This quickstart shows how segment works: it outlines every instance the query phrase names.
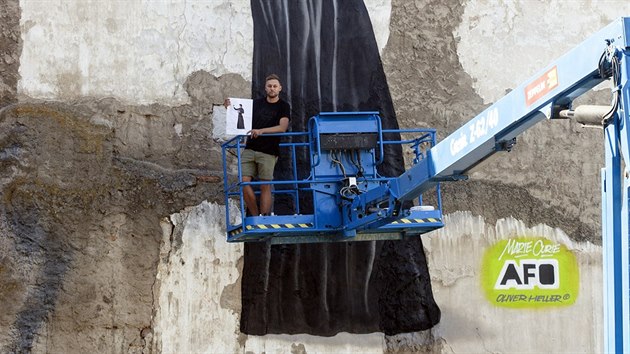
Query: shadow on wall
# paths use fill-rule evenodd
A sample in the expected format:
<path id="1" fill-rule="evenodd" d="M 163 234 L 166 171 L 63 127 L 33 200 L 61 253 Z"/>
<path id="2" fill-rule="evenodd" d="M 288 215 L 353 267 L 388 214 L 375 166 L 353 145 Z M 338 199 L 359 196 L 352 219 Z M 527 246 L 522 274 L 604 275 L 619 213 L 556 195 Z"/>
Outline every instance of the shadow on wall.
<path id="1" fill-rule="evenodd" d="M 430 329 L 440 321 L 440 311 L 433 298 L 427 265 L 421 239 L 415 238 L 407 241 L 388 241 L 271 246 L 263 244 L 246 244 L 241 323 L 242 333 L 260 335 L 271 333 L 302 333 L 331 336 L 341 332 L 358 333 L 381 332 L 392 334 Z M 384 129 L 397 129 L 398 125 L 368 13 L 362 0 L 335 1 L 317 0 L 308 2 L 252 0 L 251 5 L 254 18 L 254 48 L 252 97 L 263 97 L 264 78 L 272 72 L 281 76 L 284 97 L 292 106 L 291 130 L 306 131 L 307 118 L 322 111 L 380 111 Z M 390 145 L 379 173 L 388 176 L 400 175 L 404 167 L 401 149 Z M 291 202 L 278 197 L 275 204 L 275 214 L 294 213 L 288 206 Z M 309 172 L 309 159 L 305 153 L 298 157 L 298 174 L 302 177 Z M 292 171 L 276 169 L 275 178 L 282 179 L 289 177 Z M 277 166 L 288 166 L 288 156 L 281 156 Z M 313 205 L 305 198 L 299 205 Z"/>
<path id="2" fill-rule="evenodd" d="M 22 310 L 16 314 L 12 329 L 14 331 L 13 342 L 2 350 L 6 352 L 28 352 L 32 349 L 34 340 L 40 331 L 50 312 L 54 309 L 62 283 L 62 279 L 67 272 L 74 252 L 67 250 L 62 242 L 56 237 L 54 232 L 47 232 L 40 222 L 47 219 L 45 215 L 41 215 L 34 201 L 17 197 L 13 206 L 8 210 L 3 206 L 1 211 L 11 219 L 10 225 L 14 235 L 29 235 L 25 237 L 13 237 L 15 241 L 15 253 L 22 255 L 26 255 L 30 258 L 36 258 L 39 265 L 34 272 L 33 281 L 37 286 L 30 287 L 22 306 Z"/>

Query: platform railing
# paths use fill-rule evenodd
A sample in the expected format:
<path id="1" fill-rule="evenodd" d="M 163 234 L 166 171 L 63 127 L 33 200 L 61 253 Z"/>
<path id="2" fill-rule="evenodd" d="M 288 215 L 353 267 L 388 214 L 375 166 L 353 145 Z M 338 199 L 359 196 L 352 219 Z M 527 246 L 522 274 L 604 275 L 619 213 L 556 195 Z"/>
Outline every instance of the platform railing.
<path id="1" fill-rule="evenodd" d="M 236 136 L 222 144 L 222 152 L 224 176 L 224 197 L 226 208 L 226 224 L 228 231 L 245 224 L 245 220 L 247 213 L 242 190 L 246 186 L 253 186 L 256 195 L 260 194 L 256 186 L 269 184 L 273 186 L 282 185 L 290 188 L 277 189 L 272 187 L 272 195 L 288 194 L 292 200 L 295 214 L 301 214 L 303 209 L 300 205 L 300 199 L 301 193 L 313 193 L 312 184 L 339 182 L 339 178 L 314 178 L 311 170 L 305 178 L 300 179 L 298 170 L 297 157 L 299 149 L 306 149 L 306 153 L 310 156 L 318 155 L 312 151 L 313 143 L 309 132 L 287 132 L 289 133 L 264 134 L 268 136 L 279 136 L 288 141 L 282 141 L 280 145 L 281 151 L 288 151 L 291 168 L 291 179 L 260 181 L 242 182 L 241 153 L 245 147 L 246 135 Z M 436 144 L 436 129 L 390 129 L 382 131 L 382 145 L 399 145 L 406 146 L 412 150 L 414 164 L 426 157 L 426 151 Z M 237 199 L 240 210 L 240 223 L 231 223 L 231 217 L 229 205 L 230 199 Z M 414 138 L 395 140 L 385 140 L 386 136 L 391 134 L 418 135 Z M 437 208 L 441 211 L 442 205 L 440 187 L 438 183 L 435 189 L 435 194 L 437 202 Z M 368 179 L 375 182 L 386 182 L 395 178 L 377 175 Z M 237 173 L 235 182 L 232 174 L 228 173 L 230 162 L 236 163 Z M 423 199 L 420 195 L 417 200 L 418 205 L 423 205 Z M 229 161 L 229 154 L 236 157 L 236 161 Z"/>

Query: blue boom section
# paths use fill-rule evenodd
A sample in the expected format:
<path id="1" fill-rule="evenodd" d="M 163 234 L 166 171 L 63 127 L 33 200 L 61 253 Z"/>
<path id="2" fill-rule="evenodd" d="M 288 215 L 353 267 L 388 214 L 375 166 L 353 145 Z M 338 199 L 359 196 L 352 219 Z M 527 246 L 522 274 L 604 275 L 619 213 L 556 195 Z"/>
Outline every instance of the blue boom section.
<path id="1" fill-rule="evenodd" d="M 410 169 L 392 184 L 392 197 L 401 200 L 407 200 L 416 196 L 440 181 L 462 179 L 464 173 L 497 151 L 509 150 L 514 142 L 514 138 L 537 123 L 552 116 L 555 110 L 570 107 L 573 100 L 606 79 L 600 76 L 598 70 L 600 58 L 610 40 L 612 46 L 628 47 L 628 37 L 625 33 L 630 33 L 630 21 L 625 17 L 609 25 L 557 60 L 540 71 L 531 79 L 522 84 L 440 142 L 428 152 L 428 159 Z"/>
<path id="2" fill-rule="evenodd" d="M 630 18 L 622 18 L 621 25 L 617 24 L 617 42 L 612 41 L 608 51 L 608 56 L 612 62 L 611 74 L 613 85 L 613 109 L 615 113 L 608 121 L 604 128 L 605 134 L 604 139 L 606 167 L 602 169 L 602 238 L 604 281 L 604 329 L 605 333 L 604 342 L 605 353 L 630 353 L 630 222 L 628 206 L 630 202 L 630 175 L 628 167 L 630 163 L 630 133 L 628 129 L 630 121 Z M 625 165 L 625 170 L 621 167 Z"/>
<path id="3" fill-rule="evenodd" d="M 540 121 L 551 117 L 555 107 L 568 107 L 574 99 L 606 79 L 600 76 L 598 70 L 600 58 L 606 47 L 607 41 L 611 41 L 613 45 L 626 47 L 628 39 L 625 35 L 628 30 L 629 22 L 623 18 L 603 29 L 563 56 L 540 71 L 531 79 L 522 84 L 435 146 L 429 153 L 431 168 L 434 172 L 431 178 L 436 179 L 453 177 L 465 172 L 491 154 L 509 147 L 515 137 Z M 402 199 L 413 192 L 414 188 L 404 187 L 399 190 Z"/>

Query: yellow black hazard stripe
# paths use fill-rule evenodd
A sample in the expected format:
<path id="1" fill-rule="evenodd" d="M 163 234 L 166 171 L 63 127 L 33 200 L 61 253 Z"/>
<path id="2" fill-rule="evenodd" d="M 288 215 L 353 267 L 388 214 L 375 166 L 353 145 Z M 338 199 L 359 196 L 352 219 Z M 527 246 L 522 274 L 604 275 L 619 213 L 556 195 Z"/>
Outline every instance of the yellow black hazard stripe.
<path id="1" fill-rule="evenodd" d="M 312 228 L 314 224 L 310 223 L 298 223 L 294 224 L 269 224 L 247 225 L 246 228 L 247 231 L 254 230 L 268 230 L 291 229 L 297 229 Z M 229 232 L 229 235 L 232 236 L 239 234 L 243 232 L 243 227 L 238 228 L 233 230 Z"/>
<path id="2" fill-rule="evenodd" d="M 233 236 L 241 233 L 243 229 L 244 228 L 240 227 L 238 228 L 233 230 L 229 232 L 229 236 Z"/>
<path id="3" fill-rule="evenodd" d="M 266 230 L 285 229 L 308 228 L 312 228 L 314 224 L 310 223 L 298 223 L 296 224 L 267 224 L 247 225 L 246 228 L 248 230 Z"/>
<path id="4" fill-rule="evenodd" d="M 398 220 L 391 223 L 392 224 L 407 224 L 428 223 L 434 223 L 439 222 L 442 220 L 435 218 L 421 218 L 423 219 L 414 218 L 412 219 L 405 218 Z"/>

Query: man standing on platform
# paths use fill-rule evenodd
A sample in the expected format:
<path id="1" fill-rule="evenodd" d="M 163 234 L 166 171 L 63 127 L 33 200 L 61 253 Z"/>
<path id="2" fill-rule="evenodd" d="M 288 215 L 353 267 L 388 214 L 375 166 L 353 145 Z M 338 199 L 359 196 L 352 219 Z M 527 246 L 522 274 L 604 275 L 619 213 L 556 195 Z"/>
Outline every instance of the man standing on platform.
<path id="1" fill-rule="evenodd" d="M 241 154 L 242 182 L 251 182 L 255 176 L 261 181 L 272 181 L 275 165 L 279 155 L 280 136 L 264 136 L 265 134 L 280 133 L 286 132 L 289 126 L 290 114 L 290 105 L 279 97 L 282 87 L 279 77 L 273 73 L 265 79 L 265 89 L 266 97 L 253 100 L 252 130 L 248 132 L 249 136 L 245 148 Z M 258 208 L 254 191 L 251 185 L 244 186 L 243 195 L 246 206 L 251 216 L 270 215 L 272 202 L 271 184 L 260 184 L 260 208 Z M 226 100 L 224 104 L 226 108 L 231 104 Z"/>

